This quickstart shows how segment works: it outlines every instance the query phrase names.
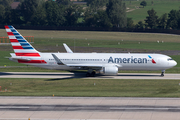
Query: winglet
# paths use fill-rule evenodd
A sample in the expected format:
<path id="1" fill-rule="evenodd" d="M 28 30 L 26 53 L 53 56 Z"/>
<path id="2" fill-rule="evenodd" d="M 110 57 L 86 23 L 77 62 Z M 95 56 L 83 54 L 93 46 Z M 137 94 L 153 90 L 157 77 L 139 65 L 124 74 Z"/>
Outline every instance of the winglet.
<path id="1" fill-rule="evenodd" d="M 73 53 L 73 52 L 64 42 L 63 45 L 65 48 L 68 54 L 69 53 Z"/>
<path id="2" fill-rule="evenodd" d="M 55 54 L 52 54 L 53 58 L 54 58 L 58 65 L 64 65 L 60 60 Z"/>

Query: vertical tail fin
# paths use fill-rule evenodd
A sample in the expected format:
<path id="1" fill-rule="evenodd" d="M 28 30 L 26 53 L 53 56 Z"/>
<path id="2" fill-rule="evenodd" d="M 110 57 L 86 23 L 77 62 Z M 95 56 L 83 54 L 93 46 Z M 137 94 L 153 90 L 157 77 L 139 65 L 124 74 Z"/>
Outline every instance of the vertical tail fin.
<path id="1" fill-rule="evenodd" d="M 13 48 L 16 55 L 16 56 L 20 56 L 35 57 L 40 57 L 40 55 L 38 51 L 22 36 L 13 26 L 7 25 L 6 24 L 5 28 L 7 32 L 9 38 Z"/>

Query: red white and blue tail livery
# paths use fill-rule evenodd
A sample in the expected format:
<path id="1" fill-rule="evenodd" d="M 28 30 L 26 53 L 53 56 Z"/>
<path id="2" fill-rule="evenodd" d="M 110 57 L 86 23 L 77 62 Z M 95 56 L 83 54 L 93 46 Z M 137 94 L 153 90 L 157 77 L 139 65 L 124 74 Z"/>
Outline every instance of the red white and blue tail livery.
<path id="1" fill-rule="evenodd" d="M 17 56 L 21 56 L 36 57 L 40 57 L 40 56 L 39 52 L 35 49 L 31 45 L 16 29 L 12 26 L 5 26 L 8 36 L 13 48 L 16 55 Z"/>
<path id="2" fill-rule="evenodd" d="M 164 76 L 164 72 L 166 68 L 167 69 L 171 68 L 177 64 L 177 62 L 175 61 L 170 57 L 166 55 L 161 54 L 143 53 L 73 53 L 73 52 L 65 43 L 64 46 L 67 51 L 67 53 L 42 53 L 36 50 L 13 26 L 7 25 L 9 26 L 5 26 L 8 35 L 15 53 L 11 53 L 11 58 L 8 58 L 11 60 L 17 62 L 35 66 L 43 68 L 61 70 L 88 70 L 87 75 L 88 76 L 94 76 L 96 72 L 100 73 L 104 75 L 117 75 L 119 69 L 120 70 L 161 70 L 162 72 L 161 76 Z"/>
<path id="3" fill-rule="evenodd" d="M 46 63 L 45 61 L 41 59 L 40 52 L 37 51 L 23 36 L 12 26 L 5 26 L 8 36 L 14 50 L 15 54 L 11 54 L 13 59 L 11 60 L 16 60 L 20 63 Z"/>

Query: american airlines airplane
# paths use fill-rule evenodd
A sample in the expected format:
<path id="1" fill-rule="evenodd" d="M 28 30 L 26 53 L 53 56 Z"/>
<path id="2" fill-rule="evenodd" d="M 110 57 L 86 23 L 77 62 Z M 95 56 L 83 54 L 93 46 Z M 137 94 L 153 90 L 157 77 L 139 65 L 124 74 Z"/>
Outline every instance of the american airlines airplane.
<path id="1" fill-rule="evenodd" d="M 170 57 L 166 55 L 161 54 L 143 53 L 73 53 L 73 52 L 65 43 L 64 46 L 67 51 L 67 53 L 42 53 L 38 51 L 19 33 L 14 27 L 9 25 L 10 26 L 5 26 L 8 35 L 15 53 L 11 53 L 10 52 L 11 56 L 9 59 L 16 62 L 43 68 L 59 70 L 87 70 L 87 72 L 86 76 L 95 76 L 96 73 L 100 73 L 104 75 L 116 75 L 118 74 L 118 70 L 160 70 L 162 71 L 161 76 L 165 76 L 164 75 L 165 70 L 173 67 L 177 65 L 177 62 L 175 61 Z"/>

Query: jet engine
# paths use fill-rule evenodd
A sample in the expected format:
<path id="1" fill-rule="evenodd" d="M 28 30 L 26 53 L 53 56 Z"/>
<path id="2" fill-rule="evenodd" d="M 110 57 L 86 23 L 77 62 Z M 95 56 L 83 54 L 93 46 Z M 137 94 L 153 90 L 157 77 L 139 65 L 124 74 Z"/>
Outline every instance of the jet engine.
<path id="1" fill-rule="evenodd" d="M 106 75 L 117 75 L 118 73 L 118 67 L 114 66 L 106 66 L 108 67 L 103 67 L 100 71 L 101 74 Z"/>

